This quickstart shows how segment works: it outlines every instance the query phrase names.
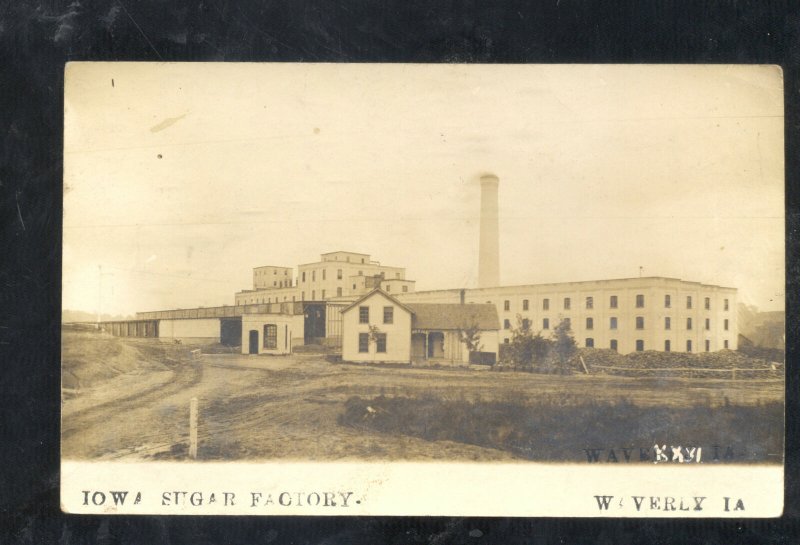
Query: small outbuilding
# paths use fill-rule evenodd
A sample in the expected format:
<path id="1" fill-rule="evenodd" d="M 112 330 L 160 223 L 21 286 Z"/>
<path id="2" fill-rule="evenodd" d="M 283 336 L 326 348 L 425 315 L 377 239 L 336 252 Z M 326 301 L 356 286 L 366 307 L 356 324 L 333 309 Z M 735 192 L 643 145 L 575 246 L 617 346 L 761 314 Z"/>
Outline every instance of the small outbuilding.
<path id="1" fill-rule="evenodd" d="M 303 336 L 303 315 L 285 314 L 242 314 L 242 354 L 265 354 L 282 355 L 292 353 L 293 339 L 299 337 L 301 343 Z"/>
<path id="2" fill-rule="evenodd" d="M 467 364 L 472 360 L 477 363 L 495 363 L 498 349 L 499 320 L 495 306 L 490 304 L 404 304 L 380 289 L 375 289 L 342 310 L 342 360 L 351 362 L 414 363 L 426 362 L 448 364 Z M 479 340 L 480 349 L 470 353 L 463 339 L 465 332 L 472 331 Z"/>

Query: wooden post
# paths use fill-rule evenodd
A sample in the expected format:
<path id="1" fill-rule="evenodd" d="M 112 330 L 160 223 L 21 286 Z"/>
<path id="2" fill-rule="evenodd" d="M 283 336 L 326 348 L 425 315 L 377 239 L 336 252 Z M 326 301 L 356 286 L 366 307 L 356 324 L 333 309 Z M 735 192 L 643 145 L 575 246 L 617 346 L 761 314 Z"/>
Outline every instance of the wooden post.
<path id="1" fill-rule="evenodd" d="M 189 436 L 189 456 L 192 460 L 197 458 L 197 437 L 198 415 L 198 398 L 192 397 L 190 403 L 190 413 Z"/>
<path id="2" fill-rule="evenodd" d="M 586 374 L 588 375 L 589 373 L 588 369 L 586 365 L 582 356 L 579 356 L 580 361 Z"/>

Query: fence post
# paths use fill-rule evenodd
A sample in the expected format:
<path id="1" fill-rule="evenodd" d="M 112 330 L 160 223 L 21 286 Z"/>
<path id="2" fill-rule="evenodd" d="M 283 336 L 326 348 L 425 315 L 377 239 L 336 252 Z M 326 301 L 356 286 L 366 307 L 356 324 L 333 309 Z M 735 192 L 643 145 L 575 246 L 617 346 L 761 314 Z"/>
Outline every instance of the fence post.
<path id="1" fill-rule="evenodd" d="M 190 412 L 189 435 L 189 456 L 192 460 L 197 458 L 197 436 L 198 414 L 198 398 L 192 397 L 190 403 Z"/>

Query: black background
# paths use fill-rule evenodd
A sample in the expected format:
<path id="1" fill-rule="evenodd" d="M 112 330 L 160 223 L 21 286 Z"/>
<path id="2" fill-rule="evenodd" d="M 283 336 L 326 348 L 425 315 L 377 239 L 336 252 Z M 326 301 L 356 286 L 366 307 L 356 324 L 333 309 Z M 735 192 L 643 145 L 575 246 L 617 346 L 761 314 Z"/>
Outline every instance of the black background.
<path id="1" fill-rule="evenodd" d="M 0 454 L 0 543 L 277 543 L 650 543 L 734 544 L 739 543 L 793 543 L 798 520 L 796 355 L 797 351 L 798 202 L 800 59 L 800 14 L 792 3 L 761 0 L 662 2 L 643 0 L 620 2 L 589 0 L 422 2 L 411 0 L 331 1 L 175 0 L 45 0 L 41 2 L 0 1 L 0 360 Z M 59 383 L 63 68 L 68 60 L 557 63 L 779 63 L 784 69 L 786 102 L 787 336 L 787 481 L 785 514 L 781 519 L 732 521 L 410 518 L 98 517 L 62 515 L 59 510 Z"/>

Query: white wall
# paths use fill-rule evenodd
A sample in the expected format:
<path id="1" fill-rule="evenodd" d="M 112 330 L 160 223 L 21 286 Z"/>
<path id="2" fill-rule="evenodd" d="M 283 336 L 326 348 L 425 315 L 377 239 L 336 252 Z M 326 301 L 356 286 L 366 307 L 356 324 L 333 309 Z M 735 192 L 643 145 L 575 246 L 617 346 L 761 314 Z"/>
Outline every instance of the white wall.
<path id="1" fill-rule="evenodd" d="M 258 334 L 258 354 L 266 354 L 281 355 L 290 354 L 294 345 L 294 338 L 303 336 L 303 315 L 254 314 L 242 316 L 242 354 L 249 354 L 249 345 L 250 333 L 253 329 Z M 277 342 L 275 348 L 264 348 L 264 327 L 269 324 L 275 325 L 277 329 Z"/>
<path id="2" fill-rule="evenodd" d="M 378 291 L 360 303 L 343 313 L 342 324 L 342 357 L 343 361 L 364 362 L 409 363 L 411 358 L 410 350 L 411 340 L 411 314 Z M 359 333 L 369 333 L 369 325 L 377 326 L 379 332 L 387 334 L 387 353 L 377 353 L 376 342 L 370 341 L 368 353 L 359 353 Z M 394 309 L 393 324 L 383 324 L 384 306 L 392 306 Z M 359 324 L 359 308 L 364 306 L 369 307 L 369 324 Z"/>
<path id="3" fill-rule="evenodd" d="M 217 317 L 212 319 L 174 319 L 160 320 L 159 325 L 159 338 L 194 339 L 206 339 L 210 342 L 219 342 L 220 338 L 220 321 Z"/>

